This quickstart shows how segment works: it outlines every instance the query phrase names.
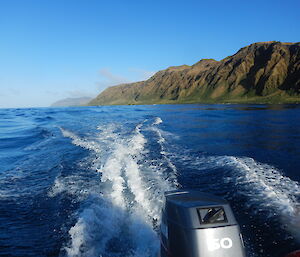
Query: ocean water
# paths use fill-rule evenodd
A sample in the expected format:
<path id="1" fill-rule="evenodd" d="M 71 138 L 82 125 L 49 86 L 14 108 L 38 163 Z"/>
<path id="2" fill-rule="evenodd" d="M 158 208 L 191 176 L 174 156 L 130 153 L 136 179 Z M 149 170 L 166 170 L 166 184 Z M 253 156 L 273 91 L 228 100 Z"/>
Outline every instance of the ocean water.
<path id="1" fill-rule="evenodd" d="M 65 108 L 0 109 L 0 256 L 24 256 L 117 257 L 156 257 L 159 247 L 158 229 L 164 191 L 180 188 L 191 188 L 224 197 L 230 202 L 242 230 L 248 257 L 280 257 L 300 247 L 300 105 L 155 105 L 151 106 L 124 106 Z"/>

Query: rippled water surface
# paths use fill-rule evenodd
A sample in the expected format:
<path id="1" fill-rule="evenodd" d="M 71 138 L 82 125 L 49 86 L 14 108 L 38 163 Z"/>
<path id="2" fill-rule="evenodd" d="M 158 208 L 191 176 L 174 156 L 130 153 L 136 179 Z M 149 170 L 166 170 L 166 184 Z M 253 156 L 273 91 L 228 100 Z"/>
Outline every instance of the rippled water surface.
<path id="1" fill-rule="evenodd" d="M 249 257 L 280 257 L 293 250 L 300 249 L 300 105 L 156 105 L 152 106 L 125 106 L 103 107 L 18 109 L 0 109 L 0 256 L 93 256 L 113 257 L 134 256 L 138 257 L 157 256 L 159 245 L 158 229 L 164 191 L 180 188 L 192 188 L 224 197 L 230 202 L 241 227 Z"/>

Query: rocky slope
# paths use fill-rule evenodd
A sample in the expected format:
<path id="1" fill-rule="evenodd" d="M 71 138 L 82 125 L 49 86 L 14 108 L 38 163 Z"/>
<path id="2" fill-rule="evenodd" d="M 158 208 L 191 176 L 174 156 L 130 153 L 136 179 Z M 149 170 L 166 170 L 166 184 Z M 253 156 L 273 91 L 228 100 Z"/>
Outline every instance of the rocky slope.
<path id="1" fill-rule="evenodd" d="M 201 103 L 234 102 L 259 102 L 263 103 L 300 102 L 300 43 L 283 43 L 274 41 L 272 42 L 262 42 L 252 44 L 241 49 L 235 54 L 220 61 L 216 61 L 212 59 L 204 59 L 191 66 L 186 65 L 169 68 L 158 72 L 149 79 L 145 81 L 120 85 L 109 88 L 105 90 L 88 104 L 93 105 L 132 104 L 173 103 Z"/>

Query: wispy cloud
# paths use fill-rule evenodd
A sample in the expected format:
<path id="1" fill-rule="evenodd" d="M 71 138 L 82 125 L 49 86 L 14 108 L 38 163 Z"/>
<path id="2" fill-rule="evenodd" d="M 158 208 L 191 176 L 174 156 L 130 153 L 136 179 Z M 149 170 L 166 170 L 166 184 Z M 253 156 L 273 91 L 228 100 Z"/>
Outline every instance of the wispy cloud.
<path id="1" fill-rule="evenodd" d="M 83 90 L 78 89 L 76 90 L 67 91 L 66 93 L 67 95 L 72 98 L 85 97 L 93 97 L 97 95 L 95 94 L 97 93 L 86 90 Z"/>
<path id="2" fill-rule="evenodd" d="M 127 78 L 113 73 L 109 70 L 110 69 L 105 68 L 99 70 L 100 75 L 111 84 L 116 84 L 132 82 Z"/>
<path id="3" fill-rule="evenodd" d="M 130 68 L 129 71 L 137 74 L 140 81 L 141 80 L 146 80 L 148 79 L 156 73 L 157 72 L 145 70 L 144 69 L 134 68 Z"/>
<path id="4" fill-rule="evenodd" d="M 123 76 L 121 76 L 112 72 L 111 71 L 111 70 L 107 68 L 103 68 L 99 70 L 100 80 L 95 83 L 98 91 L 102 91 L 108 87 L 124 83 L 128 83 L 132 82 L 131 80 Z"/>
<path id="5" fill-rule="evenodd" d="M 97 85 L 98 90 L 103 90 L 108 87 L 120 84 L 133 82 L 136 81 L 140 81 L 145 80 L 149 78 L 155 74 L 155 72 L 137 68 L 130 68 L 126 71 L 129 72 L 129 76 L 133 78 L 132 80 L 128 78 L 112 72 L 109 68 L 104 68 L 99 70 L 99 73 L 101 77 L 101 81 L 96 82 L 96 87 Z"/>
<path id="6" fill-rule="evenodd" d="M 68 98 L 72 98 L 89 97 L 93 97 L 97 96 L 98 92 L 98 91 L 95 87 L 94 91 L 90 90 L 78 89 L 62 91 L 58 91 L 46 90 L 45 93 L 46 94 L 50 96 L 50 98 L 61 100 L 60 99 Z"/>

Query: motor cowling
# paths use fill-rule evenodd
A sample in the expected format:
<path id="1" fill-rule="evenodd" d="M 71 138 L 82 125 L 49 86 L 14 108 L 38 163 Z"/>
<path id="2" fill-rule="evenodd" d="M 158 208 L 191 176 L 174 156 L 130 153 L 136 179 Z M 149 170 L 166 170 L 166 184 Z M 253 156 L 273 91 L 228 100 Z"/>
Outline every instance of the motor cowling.
<path id="1" fill-rule="evenodd" d="M 296 251 L 295 251 L 291 253 L 284 257 L 300 257 L 300 250 Z"/>
<path id="2" fill-rule="evenodd" d="M 238 223 L 236 221 L 232 211 L 228 202 L 220 198 L 193 190 L 177 190 L 165 193 L 165 202 L 162 211 L 162 220 L 160 229 L 161 235 L 161 249 L 160 253 L 161 257 L 245 257 L 245 251 Z"/>

